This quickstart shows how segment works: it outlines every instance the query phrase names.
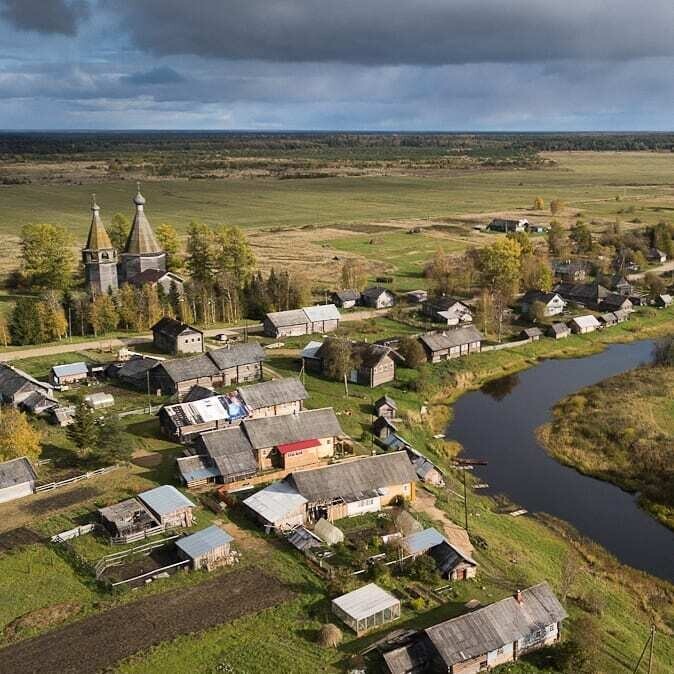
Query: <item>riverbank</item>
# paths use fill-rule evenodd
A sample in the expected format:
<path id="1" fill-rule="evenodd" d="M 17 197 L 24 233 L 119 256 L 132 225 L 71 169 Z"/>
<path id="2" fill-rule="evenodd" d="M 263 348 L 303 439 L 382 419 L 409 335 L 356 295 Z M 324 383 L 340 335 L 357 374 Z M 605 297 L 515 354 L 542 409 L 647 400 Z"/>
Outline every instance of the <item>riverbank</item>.
<path id="1" fill-rule="evenodd" d="M 475 354 L 470 357 L 444 361 L 422 370 L 419 376 L 417 386 L 420 394 L 428 401 L 431 430 L 433 434 L 440 433 L 451 419 L 452 413 L 451 405 L 466 392 L 479 389 L 491 381 L 520 372 L 534 366 L 543 360 L 553 358 L 578 358 L 601 352 L 609 345 L 657 338 L 674 333 L 674 306 L 664 310 L 645 308 L 635 313 L 628 322 L 607 329 L 584 335 L 573 335 L 563 340 L 554 340 L 547 338 L 511 349 Z"/>
<path id="2" fill-rule="evenodd" d="M 638 493 L 640 505 L 665 525 L 674 530 L 674 380 L 674 369 L 667 367 L 643 367 L 611 378 L 599 384 L 581 390 L 563 400 L 554 407 L 552 421 L 538 429 L 538 439 L 553 457 L 583 473 L 612 483 L 628 491 Z"/>

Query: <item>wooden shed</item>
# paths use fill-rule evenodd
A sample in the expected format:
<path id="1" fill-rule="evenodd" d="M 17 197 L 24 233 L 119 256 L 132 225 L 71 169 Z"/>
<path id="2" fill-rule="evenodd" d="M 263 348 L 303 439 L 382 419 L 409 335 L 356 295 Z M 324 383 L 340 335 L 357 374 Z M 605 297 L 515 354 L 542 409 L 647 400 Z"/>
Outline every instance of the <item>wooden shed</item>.
<path id="1" fill-rule="evenodd" d="M 220 566 L 231 563 L 233 559 L 231 548 L 232 536 L 217 525 L 212 525 L 200 531 L 180 539 L 176 543 L 179 558 L 191 561 L 191 568 L 196 570 L 204 568 L 209 571 Z"/>
<path id="2" fill-rule="evenodd" d="M 138 498 L 164 527 L 190 527 L 193 522 L 193 511 L 196 506 L 172 485 L 163 485 L 138 494 Z"/>
<path id="3" fill-rule="evenodd" d="M 6 502 L 29 495 L 33 493 L 37 477 L 33 468 L 29 460 L 23 456 L 6 462 L 0 463 L 0 503 Z"/>

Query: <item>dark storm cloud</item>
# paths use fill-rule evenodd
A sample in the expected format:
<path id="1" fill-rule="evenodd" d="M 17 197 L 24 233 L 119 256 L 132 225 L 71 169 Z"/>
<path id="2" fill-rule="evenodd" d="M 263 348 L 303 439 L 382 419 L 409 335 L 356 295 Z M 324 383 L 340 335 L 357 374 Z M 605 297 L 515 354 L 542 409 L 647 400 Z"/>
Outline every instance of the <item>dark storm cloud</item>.
<path id="1" fill-rule="evenodd" d="M 0 0 L 0 16 L 16 29 L 24 31 L 31 31 L 48 34 L 59 34 L 70 36 L 77 34 L 78 24 L 89 16 L 89 3 L 85 0 Z"/>
<path id="2" fill-rule="evenodd" d="M 136 46 L 159 55 L 185 54 L 232 59 L 256 59 L 281 62 L 335 62 L 369 64 L 436 64 L 486 62 L 536 62 L 564 58 L 592 58 L 612 60 L 674 54 L 674 2 L 670 0 L 649 0 L 643 4 L 629 0 L 452 0 L 234 0 L 136 0 L 101 0 L 102 6 L 116 13 Z"/>
<path id="3" fill-rule="evenodd" d="M 138 72 L 132 74 L 121 78 L 124 82 L 138 86 L 155 85 L 171 84 L 183 82 L 185 79 L 182 75 L 172 68 L 167 66 L 161 66 L 146 71 Z"/>

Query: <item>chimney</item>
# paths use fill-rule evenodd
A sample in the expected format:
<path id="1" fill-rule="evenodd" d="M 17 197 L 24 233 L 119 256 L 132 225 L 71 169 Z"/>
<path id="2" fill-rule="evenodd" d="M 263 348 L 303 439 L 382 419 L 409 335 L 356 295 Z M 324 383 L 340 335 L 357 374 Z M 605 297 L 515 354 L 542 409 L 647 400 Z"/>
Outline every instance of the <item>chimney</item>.
<path id="1" fill-rule="evenodd" d="M 522 593 L 520 589 L 517 589 L 517 590 L 514 596 L 517 602 L 520 606 L 523 605 L 523 598 Z"/>

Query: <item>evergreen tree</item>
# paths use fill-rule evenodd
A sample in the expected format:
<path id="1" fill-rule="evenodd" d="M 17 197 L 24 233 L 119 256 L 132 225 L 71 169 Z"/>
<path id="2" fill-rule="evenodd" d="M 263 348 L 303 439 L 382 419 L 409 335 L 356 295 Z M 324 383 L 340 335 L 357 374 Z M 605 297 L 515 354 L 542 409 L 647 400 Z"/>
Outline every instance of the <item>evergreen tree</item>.
<path id="1" fill-rule="evenodd" d="M 38 310 L 38 303 L 35 299 L 28 297 L 19 297 L 12 312 L 10 327 L 10 333 L 14 344 L 19 345 L 36 344 L 43 341 L 42 327 L 40 317 Z"/>
<path id="2" fill-rule="evenodd" d="M 103 421 L 98 428 L 99 438 L 95 454 L 98 459 L 107 464 L 112 464 L 129 461 L 133 453 L 133 446 L 125 436 L 122 425 L 117 414 L 110 414 Z"/>
<path id="3" fill-rule="evenodd" d="M 67 437 L 75 446 L 80 457 L 85 458 L 95 450 L 98 444 L 99 438 L 99 428 L 96 420 L 94 411 L 87 406 L 84 402 L 80 402 L 77 407 L 72 423 L 67 427 L 66 432 Z"/>
<path id="4" fill-rule="evenodd" d="M 269 298 L 268 300 L 266 285 L 260 272 L 257 272 L 251 279 L 245 288 L 244 293 L 247 315 L 252 318 L 262 319 L 266 313 L 270 312 Z"/>

